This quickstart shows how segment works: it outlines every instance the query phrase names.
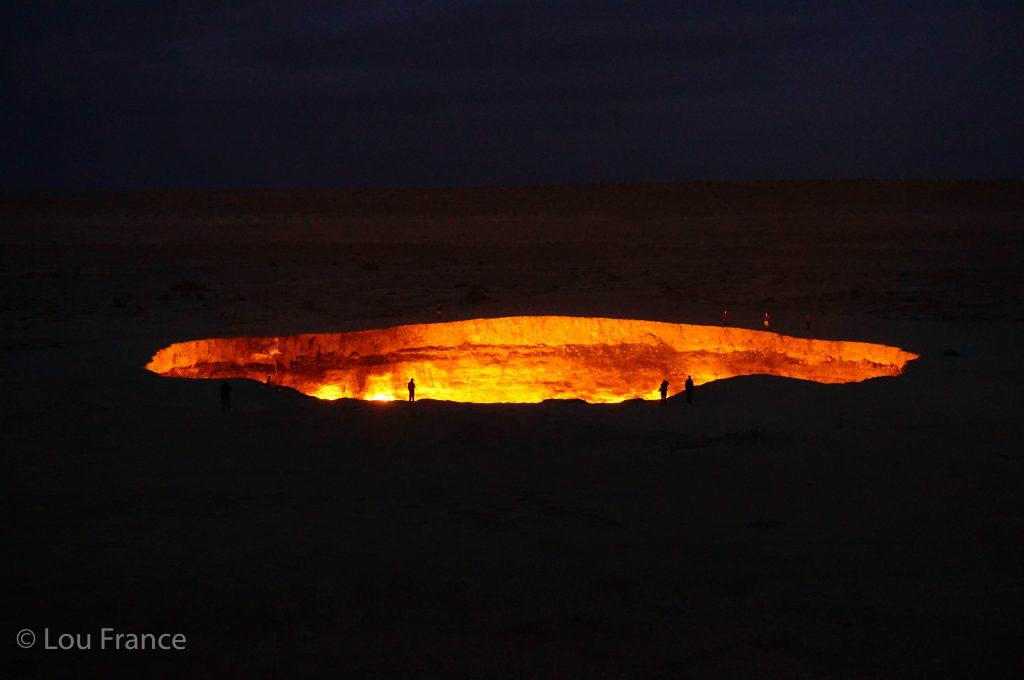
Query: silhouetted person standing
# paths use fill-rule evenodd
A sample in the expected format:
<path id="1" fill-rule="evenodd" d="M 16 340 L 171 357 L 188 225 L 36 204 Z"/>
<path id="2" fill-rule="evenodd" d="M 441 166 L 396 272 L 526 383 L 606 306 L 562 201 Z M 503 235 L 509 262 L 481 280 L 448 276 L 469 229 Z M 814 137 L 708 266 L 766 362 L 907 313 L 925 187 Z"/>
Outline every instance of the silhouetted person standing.
<path id="1" fill-rule="evenodd" d="M 686 380 L 684 384 L 685 390 L 686 400 L 687 404 L 692 403 L 694 390 L 695 387 L 691 376 L 688 375 Z"/>
<path id="2" fill-rule="evenodd" d="M 660 386 L 659 391 L 661 396 L 661 400 L 664 404 L 665 400 L 666 402 L 669 383 L 667 380 L 663 380 Z"/>
<path id="3" fill-rule="evenodd" d="M 407 386 L 408 388 L 408 393 L 409 397 L 408 398 L 409 402 L 415 401 L 415 392 L 416 386 L 413 378 L 410 379 Z"/>
<path id="4" fill-rule="evenodd" d="M 232 388 L 229 382 L 223 381 L 220 387 L 220 392 L 221 408 L 222 412 L 228 412 L 230 408 Z"/>

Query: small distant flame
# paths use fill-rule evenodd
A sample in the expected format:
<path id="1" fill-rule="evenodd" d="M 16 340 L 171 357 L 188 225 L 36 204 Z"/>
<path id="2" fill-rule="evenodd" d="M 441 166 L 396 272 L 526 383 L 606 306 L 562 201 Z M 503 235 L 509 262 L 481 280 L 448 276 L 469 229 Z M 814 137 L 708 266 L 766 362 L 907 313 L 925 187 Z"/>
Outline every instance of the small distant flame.
<path id="1" fill-rule="evenodd" d="M 393 386 L 394 379 L 390 373 L 385 373 L 380 375 L 375 374 L 367 377 L 362 387 L 361 394 L 363 399 L 371 401 L 395 401 Z"/>
<path id="2" fill-rule="evenodd" d="M 329 385 L 321 385 L 311 396 L 325 400 L 336 400 L 342 398 L 344 394 L 340 386 L 327 384 Z"/>

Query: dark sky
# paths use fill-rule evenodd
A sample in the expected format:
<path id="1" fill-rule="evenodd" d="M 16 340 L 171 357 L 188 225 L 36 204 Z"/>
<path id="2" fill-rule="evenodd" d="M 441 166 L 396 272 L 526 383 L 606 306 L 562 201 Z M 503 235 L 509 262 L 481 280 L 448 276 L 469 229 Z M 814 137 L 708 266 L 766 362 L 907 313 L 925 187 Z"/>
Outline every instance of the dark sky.
<path id="1" fill-rule="evenodd" d="M 363 2 L 101 2 L 11 0 L 0 9 L 0 189 L 316 188 L 857 177 L 1020 177 L 1024 168 L 1024 2 L 810 2 L 806 3 L 630 2 L 367 1 Z"/>

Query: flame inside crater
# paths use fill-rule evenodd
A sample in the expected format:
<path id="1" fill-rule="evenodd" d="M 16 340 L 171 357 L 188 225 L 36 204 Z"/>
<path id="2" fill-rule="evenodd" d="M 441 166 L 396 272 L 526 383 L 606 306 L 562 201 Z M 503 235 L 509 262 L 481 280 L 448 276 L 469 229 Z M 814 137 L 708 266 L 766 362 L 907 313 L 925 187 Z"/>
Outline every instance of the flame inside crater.
<path id="1" fill-rule="evenodd" d="M 619 402 L 631 398 L 657 399 L 661 380 L 669 379 L 671 394 L 681 390 L 687 374 L 698 384 L 740 375 L 765 374 L 829 383 L 856 382 L 875 377 L 900 375 L 906 363 L 918 356 L 889 345 L 801 338 L 747 329 L 606 318 L 538 316 L 479 319 L 333 334 L 208 339 L 176 343 L 158 351 L 146 368 L 163 376 L 194 378 L 248 378 L 290 387 L 320 399 L 350 398 L 379 401 L 406 399 L 408 379 L 415 378 L 417 398 L 486 403 L 539 402 L 547 399 L 576 398 L 595 403 Z"/>

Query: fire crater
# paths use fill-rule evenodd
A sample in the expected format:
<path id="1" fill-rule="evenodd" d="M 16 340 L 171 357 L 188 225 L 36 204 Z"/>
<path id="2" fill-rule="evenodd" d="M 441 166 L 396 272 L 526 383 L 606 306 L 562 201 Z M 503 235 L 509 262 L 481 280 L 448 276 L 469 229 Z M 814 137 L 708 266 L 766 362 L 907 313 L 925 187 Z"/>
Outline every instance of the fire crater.
<path id="1" fill-rule="evenodd" d="M 733 376 L 763 374 L 827 383 L 845 383 L 901 374 L 905 365 L 918 356 L 895 347 L 869 343 L 803 338 L 740 328 L 679 324 L 623 319 L 549 316 L 526 316 L 411 325 L 344 333 L 206 339 L 176 343 L 158 351 L 145 368 L 162 376 L 186 378 L 246 378 L 285 386 L 321 399 L 397 400 L 405 398 L 407 380 L 415 377 L 418 398 L 484 403 L 534 403 L 549 399 L 580 399 L 593 403 L 612 403 L 634 398 L 655 399 L 660 382 L 667 377 L 677 392 L 688 374 L 697 385 Z"/>

